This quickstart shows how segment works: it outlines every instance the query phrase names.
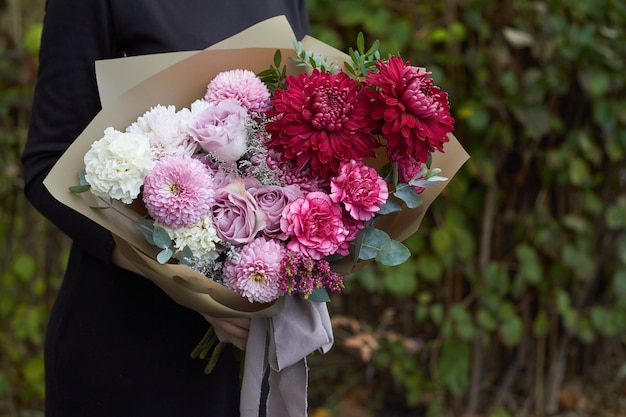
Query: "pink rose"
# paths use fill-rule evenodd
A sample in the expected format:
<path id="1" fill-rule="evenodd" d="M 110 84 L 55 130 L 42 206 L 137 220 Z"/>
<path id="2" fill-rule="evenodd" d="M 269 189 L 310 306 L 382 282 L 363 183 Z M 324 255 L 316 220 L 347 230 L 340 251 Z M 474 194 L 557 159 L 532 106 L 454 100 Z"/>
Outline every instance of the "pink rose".
<path id="1" fill-rule="evenodd" d="M 293 251 L 307 253 L 312 259 L 319 259 L 337 253 L 343 256 L 348 256 L 348 245 L 345 245 L 349 232 L 342 219 L 343 213 L 342 208 L 331 200 L 330 196 L 322 192 L 312 192 L 302 198 L 298 198 L 284 208 L 280 224 L 283 232 L 293 238 L 287 243 L 287 248 Z"/>
<path id="2" fill-rule="evenodd" d="M 261 210 L 263 210 L 267 216 L 267 224 L 264 230 L 266 234 L 284 241 L 287 237 L 281 230 L 280 225 L 280 221 L 283 210 L 286 205 L 303 195 L 299 187 L 295 185 L 290 185 L 282 187 L 278 186 L 262 186 L 250 187 L 248 190 L 257 202 Z"/>
<path id="3" fill-rule="evenodd" d="M 258 206 L 255 200 L 250 193 L 246 191 L 244 183 L 242 179 L 237 178 L 225 187 L 220 188 L 215 191 L 215 203 L 210 209 L 218 235 L 225 241 L 237 245 L 248 243 L 266 226 L 266 215 Z"/>
<path id="4" fill-rule="evenodd" d="M 248 118 L 247 110 L 234 99 L 228 99 L 215 104 L 211 103 L 203 110 L 198 114 L 194 120 L 190 122 L 189 129 L 190 134 L 204 150 L 224 161 L 235 161 L 242 157 L 247 151 L 247 134 L 246 125 Z"/>
<path id="5" fill-rule="evenodd" d="M 384 179 L 377 173 L 375 169 L 366 165 L 361 161 L 357 162 L 352 159 L 350 162 L 342 163 L 340 167 L 338 176 L 331 179 L 331 199 L 336 203 L 343 203 L 346 209 L 354 219 L 365 221 L 370 219 L 380 210 L 380 206 L 386 202 L 388 198 L 388 186 Z"/>

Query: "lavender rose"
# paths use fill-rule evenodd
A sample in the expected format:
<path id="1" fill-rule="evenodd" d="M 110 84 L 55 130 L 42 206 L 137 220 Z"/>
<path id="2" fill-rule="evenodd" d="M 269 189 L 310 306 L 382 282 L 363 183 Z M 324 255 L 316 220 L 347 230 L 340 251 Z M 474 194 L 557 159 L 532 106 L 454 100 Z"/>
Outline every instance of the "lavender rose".
<path id="1" fill-rule="evenodd" d="M 234 180 L 227 186 L 217 189 L 215 193 L 215 204 L 210 210 L 213 217 L 215 227 L 219 236 L 225 241 L 237 245 L 244 244 L 249 242 L 261 231 L 266 227 L 267 216 L 258 206 L 253 196 L 246 190 L 245 185 L 242 179 L 239 178 Z"/>
<path id="2" fill-rule="evenodd" d="M 267 216 L 267 224 L 264 231 L 267 235 L 283 240 L 287 240 L 287 235 L 281 231 L 280 224 L 281 215 L 284 207 L 291 202 L 304 195 L 297 185 L 290 185 L 282 187 L 278 186 L 262 186 L 250 187 L 248 190 L 258 203 L 259 207 Z"/>
<path id="3" fill-rule="evenodd" d="M 236 99 L 226 99 L 216 104 L 210 103 L 204 110 L 200 111 L 194 120 L 189 123 L 189 133 L 200 146 L 206 151 L 212 154 L 223 161 L 235 161 L 242 157 L 247 150 L 247 134 L 246 125 L 248 118 L 247 110 L 239 104 Z"/>

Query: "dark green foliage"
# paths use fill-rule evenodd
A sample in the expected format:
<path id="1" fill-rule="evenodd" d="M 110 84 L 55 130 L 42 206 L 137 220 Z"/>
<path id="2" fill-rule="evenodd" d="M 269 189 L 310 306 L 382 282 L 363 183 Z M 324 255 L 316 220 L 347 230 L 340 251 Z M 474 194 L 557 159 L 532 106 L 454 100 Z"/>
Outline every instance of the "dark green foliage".
<path id="1" fill-rule="evenodd" d="M 361 31 L 367 43 L 379 39 L 381 56 L 398 52 L 411 63 L 432 72 L 436 83 L 448 92 L 457 135 L 472 157 L 433 204 L 419 233 L 405 242 L 414 255 L 408 263 L 394 269 L 373 265 L 355 273 L 346 283 L 344 294 L 332 299 L 333 317 L 348 317 L 361 323 L 360 339 L 339 331 L 333 356 L 362 351 L 367 335 L 378 342 L 369 359 L 357 355 L 352 366 L 346 363 L 337 375 L 322 368 L 328 357 L 316 359 L 312 374 L 323 380 L 333 378 L 333 384 L 315 385 L 329 407 L 333 405 L 333 386 L 348 384 L 356 372 L 366 384 L 352 388 L 358 403 L 381 414 L 399 408 L 395 415 L 460 415 L 467 411 L 487 415 L 544 415 L 557 411 L 559 394 L 568 388 L 567 381 L 578 379 L 588 386 L 598 384 L 603 408 L 617 408 L 618 386 L 624 383 L 626 330 L 626 98 L 626 5 L 619 1 L 565 0 L 544 2 L 479 0 L 458 3 L 381 0 L 309 0 L 313 35 L 346 52 Z M 392 334 L 381 332 L 381 318 L 390 313 L 395 318 L 383 326 Z M 421 343 L 420 351 L 411 353 L 406 347 L 411 340 Z"/>

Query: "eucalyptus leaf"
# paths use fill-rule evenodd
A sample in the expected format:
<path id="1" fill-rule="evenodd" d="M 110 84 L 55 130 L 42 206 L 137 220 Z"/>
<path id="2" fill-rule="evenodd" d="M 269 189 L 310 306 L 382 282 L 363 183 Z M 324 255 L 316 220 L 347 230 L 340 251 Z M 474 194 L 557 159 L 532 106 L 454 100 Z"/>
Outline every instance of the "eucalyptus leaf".
<path id="1" fill-rule="evenodd" d="M 378 256 L 380 251 L 387 245 L 389 245 L 390 239 L 389 235 L 383 231 L 372 227 L 364 229 L 362 233 L 362 242 L 358 259 L 363 260 L 369 260 L 374 259 Z"/>
<path id="2" fill-rule="evenodd" d="M 422 203 L 422 199 L 417 191 L 411 186 L 407 184 L 398 184 L 398 186 L 393 194 L 396 197 L 405 202 L 406 206 L 410 208 L 414 208 L 419 207 Z"/>
<path id="3" fill-rule="evenodd" d="M 81 169 L 78 173 L 80 186 L 81 185 L 86 186 L 90 185 L 86 178 L 86 173 L 85 169 Z"/>
<path id="4" fill-rule="evenodd" d="M 394 240 L 390 240 L 386 246 L 386 250 L 379 253 L 379 256 L 376 257 L 376 261 L 384 265 L 389 266 L 396 266 L 401 264 L 405 262 L 410 258 L 411 254 L 410 250 L 404 245 L 400 242 Z"/>
<path id="5" fill-rule="evenodd" d="M 378 213 L 380 215 L 384 215 L 392 213 L 401 212 L 402 208 L 401 204 L 397 201 L 393 199 L 388 199 L 385 204 L 382 205 Z"/>
<path id="6" fill-rule="evenodd" d="M 153 238 L 154 225 L 154 221 L 149 219 L 141 219 L 136 222 L 135 226 L 145 237 L 148 242 L 152 245 L 157 246 Z"/>
<path id="7" fill-rule="evenodd" d="M 168 262 L 171 258 L 173 254 L 173 251 L 169 248 L 164 248 L 157 256 L 157 261 L 162 264 L 164 264 Z"/>
<path id="8" fill-rule="evenodd" d="M 153 238 L 154 244 L 158 247 L 163 249 L 170 248 L 172 244 L 172 242 L 170 237 L 166 230 L 158 226 L 154 228 L 153 234 Z"/>
<path id="9" fill-rule="evenodd" d="M 326 289 L 322 288 L 315 288 L 312 292 L 308 297 L 308 300 L 311 301 L 320 303 L 327 302 L 331 302 L 330 297 Z"/>

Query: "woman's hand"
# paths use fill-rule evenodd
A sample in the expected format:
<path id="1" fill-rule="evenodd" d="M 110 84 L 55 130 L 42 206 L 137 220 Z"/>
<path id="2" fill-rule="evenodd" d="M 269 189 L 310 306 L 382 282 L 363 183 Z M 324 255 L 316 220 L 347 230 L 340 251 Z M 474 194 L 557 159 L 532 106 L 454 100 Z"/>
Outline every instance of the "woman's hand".
<path id="1" fill-rule="evenodd" d="M 204 318 L 208 321 L 214 326 L 218 327 L 235 337 L 244 341 L 247 341 L 250 325 L 250 318 L 218 318 L 210 316 L 203 314 Z"/>

